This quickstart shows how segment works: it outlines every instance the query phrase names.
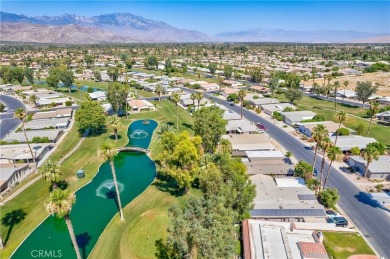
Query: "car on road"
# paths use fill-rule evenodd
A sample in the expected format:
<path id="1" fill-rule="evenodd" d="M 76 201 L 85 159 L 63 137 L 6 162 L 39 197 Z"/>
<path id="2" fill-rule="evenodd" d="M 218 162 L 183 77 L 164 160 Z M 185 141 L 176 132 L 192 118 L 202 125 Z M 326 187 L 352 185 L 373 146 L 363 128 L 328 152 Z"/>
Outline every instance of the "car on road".
<path id="1" fill-rule="evenodd" d="M 348 225 L 348 221 L 345 217 L 339 216 L 335 216 L 337 217 L 333 217 L 332 220 L 336 225 L 337 226 L 346 227 Z"/>
<path id="2" fill-rule="evenodd" d="M 257 123 L 256 126 L 259 130 L 263 130 L 263 133 L 266 129 L 262 124 L 258 123 Z"/>
<path id="3" fill-rule="evenodd" d="M 235 106 L 234 102 L 232 102 L 231 101 L 230 106 Z"/>

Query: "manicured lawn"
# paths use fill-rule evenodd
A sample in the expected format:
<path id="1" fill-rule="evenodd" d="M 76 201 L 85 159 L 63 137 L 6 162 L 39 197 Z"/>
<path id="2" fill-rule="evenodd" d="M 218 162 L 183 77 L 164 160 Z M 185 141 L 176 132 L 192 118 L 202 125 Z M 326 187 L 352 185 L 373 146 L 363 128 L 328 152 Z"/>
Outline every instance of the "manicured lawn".
<path id="1" fill-rule="evenodd" d="M 302 105 L 316 107 L 318 107 L 322 109 L 329 109 L 334 110 L 334 101 L 321 100 L 314 98 L 306 96 L 304 96 L 300 103 Z M 355 115 L 361 117 L 366 117 L 367 109 L 364 109 L 360 107 L 356 107 L 338 103 L 337 106 L 337 110 L 339 111 L 343 111 L 349 114 Z"/>
<path id="2" fill-rule="evenodd" d="M 365 254 L 374 255 L 374 253 L 362 237 L 356 233 L 348 233 L 328 232 L 324 232 L 324 245 L 329 255 L 335 258 L 347 258 L 352 255 L 359 254 Z"/>
<path id="3" fill-rule="evenodd" d="M 390 131 L 390 127 L 376 124 L 373 123 L 371 127 L 370 134 L 369 136 L 374 138 L 379 142 L 380 142 L 385 145 L 390 146 L 390 140 L 387 136 L 388 132 Z M 348 116 L 347 115 L 347 119 L 343 124 L 347 127 L 355 130 L 360 123 L 364 124 L 365 130 L 367 130 L 369 123 L 367 120 L 359 118 Z M 316 113 L 316 114 L 323 115 L 327 121 L 328 120 L 329 120 L 337 122 L 337 112 L 324 110 L 315 109 L 301 106 L 299 107 L 303 110 L 310 110 Z"/>
<path id="4" fill-rule="evenodd" d="M 126 221 L 122 223 L 118 215 L 110 222 L 99 239 L 94 249 L 90 255 L 90 258 L 155 258 L 155 241 L 166 238 L 167 234 L 166 230 L 169 222 L 168 215 L 168 210 L 171 205 L 176 204 L 181 204 L 191 195 L 199 195 L 199 192 L 192 190 L 185 196 L 180 196 L 176 197 L 169 192 L 160 187 L 157 181 L 156 181 L 128 205 L 123 210 Z"/>
<path id="5" fill-rule="evenodd" d="M 345 111 L 347 114 L 351 114 L 357 116 L 364 117 L 367 110 L 362 108 L 356 107 L 351 107 L 339 104 L 337 106 L 338 111 L 336 113 L 334 110 L 334 102 L 326 101 L 304 96 L 298 105 L 298 108 L 302 110 L 309 110 L 314 112 L 319 115 L 323 115 L 327 121 L 328 120 L 338 122 L 336 115 L 341 110 Z M 390 130 L 389 126 L 380 125 L 373 123 L 371 127 L 370 133 L 369 137 L 373 137 L 379 142 L 385 145 L 390 146 L 390 139 L 386 136 Z M 349 116 L 347 116 L 347 120 L 343 124 L 347 127 L 355 130 L 360 123 L 364 125 L 366 131 L 368 129 L 369 121 L 366 119 Z M 287 100 L 283 94 L 276 94 L 273 96 L 282 102 L 287 102 Z M 325 110 L 330 109 L 332 110 Z"/>
<path id="6" fill-rule="evenodd" d="M 13 210 L 22 209 L 27 214 L 24 220 L 14 226 L 7 244 L 1 254 L 3 258 L 8 258 L 16 248 L 35 227 L 46 218 L 48 214 L 44 207 L 44 203 L 48 197 L 49 193 L 49 184 L 39 180 L 28 188 L 22 193 L 1 207 L 1 217 Z M 112 132 L 110 131 L 97 136 L 90 136 L 84 141 L 78 150 L 63 163 L 63 177 L 69 184 L 69 189 L 73 192 L 87 183 L 96 175 L 98 168 L 103 161 L 97 155 L 98 148 L 112 136 Z M 153 119 L 159 122 L 159 125 L 176 122 L 176 109 L 175 105 L 168 101 L 157 102 L 158 111 L 144 112 L 129 116 L 128 121 L 122 116 L 122 125 L 117 131 L 122 137 L 115 143 L 118 147 L 127 144 L 127 129 L 131 121 L 138 119 Z M 143 204 L 147 202 L 137 203 L 146 207 L 138 208 L 133 202 L 128 205 L 125 210 L 130 211 L 129 206 L 134 206 L 133 210 L 141 211 L 152 210 L 151 214 L 156 220 L 150 233 L 156 232 L 156 237 L 165 231 L 167 222 L 167 215 L 166 210 L 171 202 L 170 194 L 158 190 L 152 186 L 147 189 L 154 189 L 154 191 L 159 193 L 155 198 L 157 203 L 166 208 L 165 212 L 159 207 L 155 209 L 153 204 Z M 71 150 L 80 137 L 79 137 L 76 126 L 72 131 L 60 145 L 57 151 L 51 155 L 53 160 L 57 160 Z M 184 110 L 179 107 L 179 131 L 186 130 L 192 132 L 192 117 Z M 86 174 L 85 178 L 79 180 L 75 176 L 75 172 L 80 168 L 84 169 Z M 154 138 L 151 145 L 152 152 L 152 156 L 156 155 L 159 151 L 158 144 Z M 140 247 L 133 247 L 134 253 L 141 256 L 143 252 L 142 244 Z M 3 241 L 9 229 L 5 227 L 1 227 Z M 151 199 L 148 195 L 144 193 L 138 197 L 145 196 L 144 199 Z M 132 238 L 138 237 L 137 236 L 131 237 L 133 233 L 123 232 Z M 112 246 L 116 243 L 110 240 L 108 245 Z M 139 231 L 138 235 L 142 235 L 146 232 Z M 127 241 L 121 241 L 120 246 L 123 242 L 129 245 Z M 112 231 L 108 227 L 106 231 Z M 138 240 L 144 240 L 142 236 Z M 150 249 L 151 246 L 145 244 Z M 124 253 L 127 251 L 117 251 Z"/>

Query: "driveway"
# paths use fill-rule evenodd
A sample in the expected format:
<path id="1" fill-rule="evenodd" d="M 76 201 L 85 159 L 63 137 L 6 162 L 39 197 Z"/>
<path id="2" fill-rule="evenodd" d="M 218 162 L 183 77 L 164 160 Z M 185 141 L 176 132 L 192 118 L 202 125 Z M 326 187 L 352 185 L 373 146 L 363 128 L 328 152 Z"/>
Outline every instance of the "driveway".
<path id="1" fill-rule="evenodd" d="M 358 228 L 365 237 L 379 254 L 381 256 L 385 258 L 390 258 L 390 214 L 381 208 L 376 204 L 361 198 L 362 194 L 361 190 L 357 187 L 336 169 L 332 166 L 328 182 L 327 187 L 333 187 L 337 188 L 340 195 L 339 205 Z M 267 130 L 267 133 L 287 150 L 291 151 L 297 160 L 303 160 L 311 164 L 314 156 L 314 151 L 306 149 L 303 143 L 279 127 L 273 124 L 273 122 L 265 119 L 258 115 L 244 109 L 243 116 L 250 121 L 263 124 Z M 231 106 L 227 101 L 218 99 L 218 102 L 231 110 L 240 114 L 240 106 Z M 315 166 L 319 173 L 322 160 L 318 157 Z M 215 100 L 210 94 L 205 94 L 205 98 L 211 98 Z M 195 92 L 195 91 L 184 88 L 182 89 L 187 92 Z M 330 166 L 326 161 L 324 172 Z"/>

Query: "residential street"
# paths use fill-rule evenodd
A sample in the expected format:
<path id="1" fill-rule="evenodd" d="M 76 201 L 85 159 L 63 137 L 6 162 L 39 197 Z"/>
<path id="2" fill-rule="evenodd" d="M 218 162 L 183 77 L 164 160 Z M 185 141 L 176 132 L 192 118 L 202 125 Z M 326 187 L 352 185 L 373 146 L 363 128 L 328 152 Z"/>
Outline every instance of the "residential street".
<path id="1" fill-rule="evenodd" d="M 3 139 L 8 134 L 17 128 L 17 127 L 20 123 L 20 120 L 16 118 L 13 118 L 14 110 L 20 107 L 26 108 L 25 107 L 25 105 L 19 100 L 13 97 L 5 95 L 0 95 L 0 101 L 4 103 L 7 107 L 7 112 L 1 114 L 0 117 L 0 139 Z"/>
<path id="2" fill-rule="evenodd" d="M 335 187 L 339 190 L 340 198 L 339 204 L 365 237 L 382 257 L 386 258 L 390 258 L 390 238 L 389 234 L 390 228 L 390 214 L 373 202 L 352 183 L 344 176 L 339 173 L 336 169 L 332 167 L 328 183 L 328 187 Z M 275 125 L 270 121 L 265 119 L 258 115 L 244 109 L 244 117 L 250 121 L 263 124 L 267 130 L 267 133 L 287 150 L 291 151 L 296 158 L 311 163 L 314 155 L 312 150 L 305 149 L 305 145 L 282 129 Z M 219 103 L 235 112 L 240 113 L 240 105 L 230 106 L 230 103 L 224 100 L 217 99 Z M 320 171 L 321 158 L 318 157 L 316 163 L 316 169 Z M 205 93 L 205 97 L 215 99 L 211 94 Z M 187 92 L 194 92 L 196 91 L 183 88 Z M 325 173 L 329 165 L 326 161 Z"/>

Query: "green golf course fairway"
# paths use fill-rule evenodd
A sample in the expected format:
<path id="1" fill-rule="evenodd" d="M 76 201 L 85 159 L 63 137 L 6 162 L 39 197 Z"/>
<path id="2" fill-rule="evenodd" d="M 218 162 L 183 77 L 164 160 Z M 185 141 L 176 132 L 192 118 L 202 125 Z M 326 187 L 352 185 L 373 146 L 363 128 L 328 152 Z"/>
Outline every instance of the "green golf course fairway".
<path id="1" fill-rule="evenodd" d="M 106 226 L 118 211 L 116 200 L 115 188 L 113 184 L 111 169 L 108 161 L 102 164 L 93 180 L 76 192 L 76 203 L 73 207 L 70 217 L 72 222 L 82 257 L 87 258 Z M 45 220 L 35 229 L 19 247 L 11 257 L 16 259 L 35 258 L 40 257 L 77 258 L 64 219 L 60 219 L 55 216 L 50 216 Z M 114 161 L 115 168 L 119 187 L 122 206 L 125 206 L 141 193 L 151 184 L 155 177 L 156 171 L 156 167 L 154 163 L 146 154 L 137 152 L 120 152 Z M 133 121 L 129 127 L 128 132 L 129 142 L 127 146 L 132 146 L 148 148 L 154 131 L 157 126 L 157 122 L 149 120 L 149 124 L 144 124 L 143 120 Z"/>

